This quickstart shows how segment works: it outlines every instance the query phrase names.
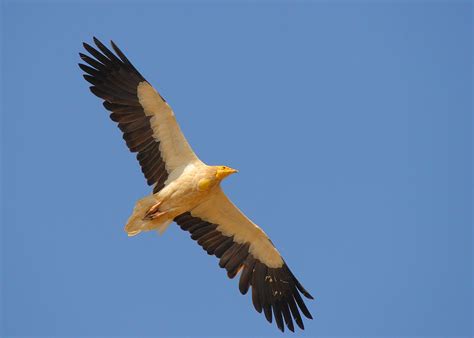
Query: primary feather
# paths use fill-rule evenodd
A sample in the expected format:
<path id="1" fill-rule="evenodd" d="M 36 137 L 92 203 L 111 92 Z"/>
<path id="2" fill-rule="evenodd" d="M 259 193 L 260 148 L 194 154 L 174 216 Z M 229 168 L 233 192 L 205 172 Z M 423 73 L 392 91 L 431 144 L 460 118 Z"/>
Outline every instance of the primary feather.
<path id="1" fill-rule="evenodd" d="M 137 157 L 148 184 L 153 186 L 153 193 L 138 201 L 125 229 L 130 237 L 145 231 L 156 230 L 163 232 L 173 220 L 184 230 L 210 255 L 220 258 L 219 265 L 227 270 L 228 278 L 233 278 L 240 272 L 239 290 L 244 295 L 251 287 L 253 305 L 258 312 L 263 312 L 270 323 L 274 318 L 279 330 L 284 331 L 285 326 L 294 332 L 293 319 L 302 330 L 304 326 L 300 312 L 307 318 L 312 318 L 300 294 L 312 299 L 290 270 L 264 231 L 250 220 L 229 200 L 220 187 L 220 181 L 237 170 L 224 166 L 207 166 L 196 156 L 181 131 L 171 108 L 161 96 L 144 78 L 115 44 L 111 42 L 115 54 L 94 37 L 95 48 L 84 42 L 84 47 L 91 56 L 80 53 L 81 58 L 88 64 L 78 64 L 85 73 L 84 78 L 92 84 L 91 92 L 104 100 L 104 107 L 111 112 L 110 118 L 117 123 L 130 150 L 137 153 Z"/>

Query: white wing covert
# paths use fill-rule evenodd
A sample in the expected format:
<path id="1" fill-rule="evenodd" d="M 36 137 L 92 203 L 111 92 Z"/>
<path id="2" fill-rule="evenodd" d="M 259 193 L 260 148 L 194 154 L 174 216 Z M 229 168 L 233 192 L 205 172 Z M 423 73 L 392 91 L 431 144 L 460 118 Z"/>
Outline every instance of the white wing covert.
<path id="1" fill-rule="evenodd" d="M 273 315 L 279 329 L 284 331 L 283 321 L 290 330 L 294 331 L 293 318 L 301 329 L 305 329 L 299 310 L 308 318 L 313 319 L 300 294 L 310 299 L 314 299 L 299 282 L 290 270 L 264 231 L 247 218 L 227 197 L 219 186 L 206 201 L 194 209 L 175 218 L 175 222 L 184 230 L 190 232 L 192 238 L 210 255 L 214 255 L 220 259 L 219 266 L 226 269 L 229 278 L 233 278 L 241 271 L 239 287 L 242 294 L 246 294 L 250 286 L 252 287 L 252 301 L 255 308 L 258 312 L 264 311 L 266 319 L 271 323 Z"/>
<path id="2" fill-rule="evenodd" d="M 93 85 L 90 89 L 92 93 L 104 100 L 103 107 L 112 112 L 110 116 L 113 121 L 118 122 L 118 127 L 122 130 L 124 139 L 131 152 L 137 152 L 137 158 L 148 184 L 154 186 L 153 193 L 157 192 L 163 188 L 169 176 L 176 169 L 184 166 L 194 161 L 199 161 L 182 133 L 171 108 L 155 89 L 144 78 L 115 44 L 111 42 L 115 55 L 96 38 L 93 38 L 98 50 L 84 42 L 84 47 L 93 57 L 80 53 L 80 57 L 88 64 L 78 64 L 85 73 L 84 78 Z"/>

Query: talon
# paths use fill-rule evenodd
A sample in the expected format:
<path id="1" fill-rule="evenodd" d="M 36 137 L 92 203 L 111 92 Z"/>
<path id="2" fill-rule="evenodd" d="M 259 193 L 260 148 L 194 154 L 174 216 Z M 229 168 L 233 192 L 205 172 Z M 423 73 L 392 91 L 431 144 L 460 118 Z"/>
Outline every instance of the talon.
<path id="1" fill-rule="evenodd" d="M 143 219 L 144 220 L 153 220 L 167 213 L 168 212 L 156 212 L 154 213 L 147 213 Z"/>
<path id="2" fill-rule="evenodd" d="M 148 210 L 143 218 L 143 220 L 152 220 L 166 213 L 167 212 L 161 212 L 160 213 L 159 208 L 162 202 L 161 201 L 154 205 Z"/>
<path id="3" fill-rule="evenodd" d="M 160 201 L 150 208 L 145 214 L 145 216 L 143 216 L 143 220 L 145 220 L 149 221 L 159 217 L 167 213 L 165 212 L 167 211 L 161 211 L 159 210 L 161 203 L 161 201 Z"/>
<path id="4" fill-rule="evenodd" d="M 154 205 L 149 209 L 148 213 L 153 213 L 157 211 L 158 211 L 159 206 L 161 205 L 161 202 L 158 202 L 158 203 Z"/>

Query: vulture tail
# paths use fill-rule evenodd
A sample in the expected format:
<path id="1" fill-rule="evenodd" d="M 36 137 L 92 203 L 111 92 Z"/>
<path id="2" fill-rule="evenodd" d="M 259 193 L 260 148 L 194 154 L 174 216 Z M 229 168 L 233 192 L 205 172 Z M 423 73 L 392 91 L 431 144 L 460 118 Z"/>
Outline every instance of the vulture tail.
<path id="1" fill-rule="evenodd" d="M 161 235 L 165 231 L 167 227 L 172 221 L 167 219 L 159 218 L 154 218 L 148 217 L 150 209 L 154 207 L 157 203 L 156 199 L 153 195 L 149 195 L 137 201 L 132 214 L 128 220 L 126 225 L 125 230 L 129 236 L 134 236 L 138 234 L 143 231 L 158 230 Z"/>

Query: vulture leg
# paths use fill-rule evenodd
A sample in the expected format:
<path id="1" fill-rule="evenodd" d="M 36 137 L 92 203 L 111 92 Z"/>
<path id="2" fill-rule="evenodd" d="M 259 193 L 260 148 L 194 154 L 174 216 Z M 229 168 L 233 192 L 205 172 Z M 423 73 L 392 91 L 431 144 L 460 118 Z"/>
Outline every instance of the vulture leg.
<path id="1" fill-rule="evenodd" d="M 152 220 L 157 218 L 167 213 L 165 212 L 159 211 L 159 208 L 162 203 L 162 201 L 159 201 L 159 202 L 152 206 L 145 214 L 143 218 L 143 220 Z"/>

